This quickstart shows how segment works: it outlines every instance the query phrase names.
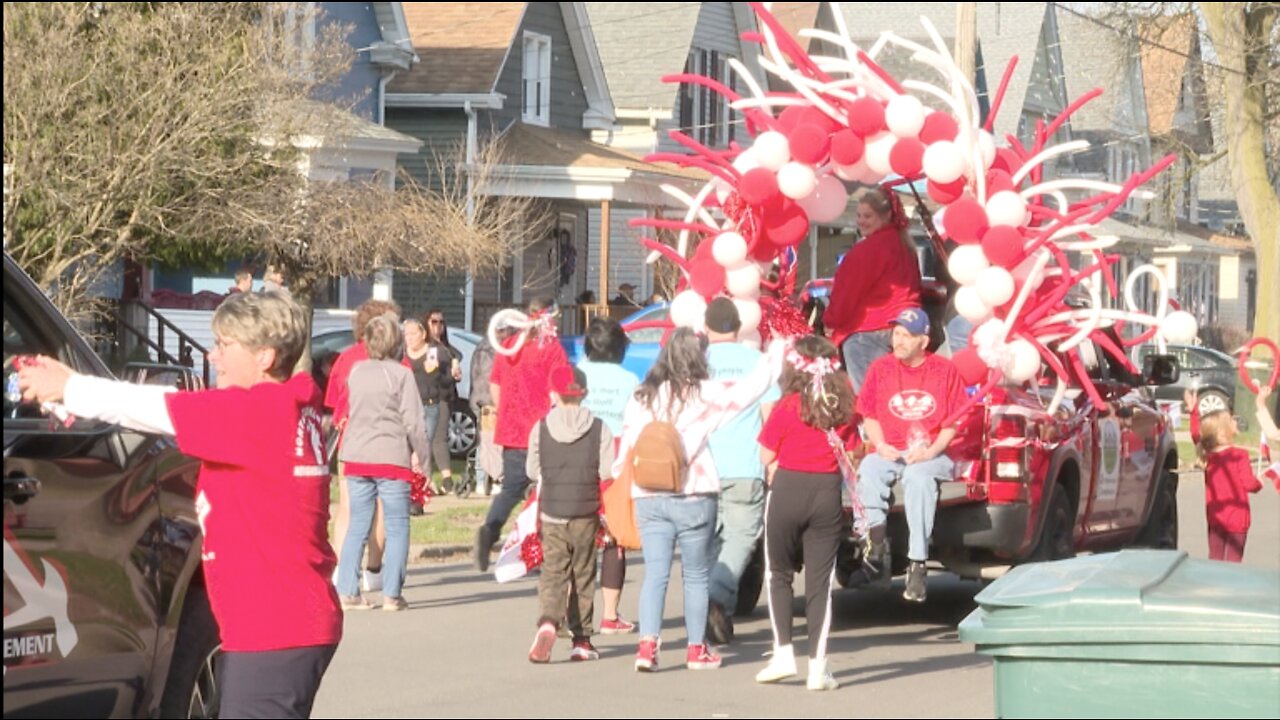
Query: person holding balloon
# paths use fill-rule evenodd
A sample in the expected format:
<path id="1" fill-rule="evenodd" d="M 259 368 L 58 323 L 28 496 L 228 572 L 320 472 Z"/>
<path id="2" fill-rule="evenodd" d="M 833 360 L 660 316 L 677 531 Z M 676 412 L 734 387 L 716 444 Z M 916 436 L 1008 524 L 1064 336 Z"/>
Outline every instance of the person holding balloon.
<path id="1" fill-rule="evenodd" d="M 920 305 L 921 277 L 915 247 L 908 231 L 909 221 L 896 195 L 890 190 L 875 188 L 861 197 L 857 212 L 857 222 L 863 237 L 845 256 L 835 275 L 829 305 L 823 316 L 828 335 L 841 350 L 856 392 L 860 393 L 869 365 L 889 351 L 893 320 L 903 311 Z"/>

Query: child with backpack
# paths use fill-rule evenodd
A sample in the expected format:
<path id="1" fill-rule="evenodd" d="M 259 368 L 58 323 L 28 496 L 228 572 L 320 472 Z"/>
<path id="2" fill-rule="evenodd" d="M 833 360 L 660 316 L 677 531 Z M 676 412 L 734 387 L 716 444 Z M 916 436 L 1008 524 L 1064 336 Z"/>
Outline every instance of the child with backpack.
<path id="1" fill-rule="evenodd" d="M 841 539 L 846 532 L 841 503 L 842 478 L 836 453 L 859 445 L 851 380 L 839 367 L 837 347 L 829 341 L 814 335 L 800 339 L 788 356 L 781 383 L 784 395 L 766 422 L 759 437 L 761 461 L 773 471 L 769 480 L 771 491 L 765 514 L 765 553 L 770 617 L 774 633 L 773 655 L 768 665 L 755 676 L 758 683 L 772 683 L 797 675 L 792 638 L 793 578 L 801 564 L 804 568 L 809 649 L 808 688 L 812 690 L 833 690 L 839 686 L 827 670 L 826 648 L 831 618 L 831 580 Z"/>
<path id="2" fill-rule="evenodd" d="M 582 371 L 564 364 L 551 372 L 550 385 L 556 407 L 531 429 L 528 439 L 527 476 L 538 484 L 539 520 L 543 559 L 538 591 L 540 610 L 539 627 L 528 657 L 532 663 L 549 663 L 561 619 L 565 618 L 571 594 L 577 611 L 568 614 L 572 638 L 571 661 L 588 661 L 600 658 L 591 641 L 596 567 L 596 541 L 599 530 L 600 479 L 612 472 L 614 443 L 610 429 L 581 404 L 587 393 L 587 379 Z"/>

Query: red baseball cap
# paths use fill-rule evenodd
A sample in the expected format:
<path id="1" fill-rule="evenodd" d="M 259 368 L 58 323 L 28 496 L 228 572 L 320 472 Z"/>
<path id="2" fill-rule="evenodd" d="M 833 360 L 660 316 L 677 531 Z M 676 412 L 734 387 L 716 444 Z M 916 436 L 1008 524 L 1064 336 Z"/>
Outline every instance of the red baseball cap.
<path id="1" fill-rule="evenodd" d="M 550 377 L 551 390 L 561 397 L 584 397 L 587 393 L 587 380 L 585 374 L 577 368 L 567 365 L 563 365 L 553 370 Z"/>

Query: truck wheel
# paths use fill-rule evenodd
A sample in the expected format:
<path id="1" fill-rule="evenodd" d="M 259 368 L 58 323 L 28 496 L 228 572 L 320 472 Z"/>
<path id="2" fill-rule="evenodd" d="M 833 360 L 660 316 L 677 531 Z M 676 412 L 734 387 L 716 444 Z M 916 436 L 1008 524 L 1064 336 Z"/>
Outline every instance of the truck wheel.
<path id="1" fill-rule="evenodd" d="M 737 600 L 734 610 L 736 616 L 748 616 L 754 612 L 763 588 L 765 572 L 763 545 L 762 539 L 757 542 L 752 556 L 739 581 Z"/>
<path id="2" fill-rule="evenodd" d="M 160 707 L 160 716 L 168 718 L 217 718 L 220 704 L 219 689 L 215 672 L 217 658 L 220 654 L 220 639 L 217 624 L 213 617 L 205 589 L 198 586 L 190 586 L 185 598 L 172 660 Z"/>
<path id="3" fill-rule="evenodd" d="M 1035 562 L 1058 560 L 1074 556 L 1073 523 L 1073 514 L 1071 504 L 1065 489 L 1060 485 L 1055 483 L 1050 499 L 1050 503 L 1038 545 L 1028 560 Z"/>
<path id="4" fill-rule="evenodd" d="M 1177 478 L 1171 471 L 1166 469 L 1162 471 L 1157 492 L 1149 518 L 1137 537 L 1136 544 L 1156 549 L 1177 549 L 1178 537 Z"/>

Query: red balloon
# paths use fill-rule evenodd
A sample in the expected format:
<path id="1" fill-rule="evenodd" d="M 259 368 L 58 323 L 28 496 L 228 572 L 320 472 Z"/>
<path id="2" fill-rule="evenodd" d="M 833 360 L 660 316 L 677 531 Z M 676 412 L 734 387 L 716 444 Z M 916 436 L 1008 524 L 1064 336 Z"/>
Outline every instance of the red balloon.
<path id="1" fill-rule="evenodd" d="M 766 210 L 764 220 L 767 235 L 772 244 L 781 247 L 797 245 L 807 237 L 809 230 L 809 218 L 801 206 L 790 199 Z"/>
<path id="2" fill-rule="evenodd" d="M 894 172 L 904 177 L 913 177 L 921 172 L 925 145 L 917 139 L 911 138 L 902 138 L 895 143 L 890 153 L 890 165 Z"/>
<path id="3" fill-rule="evenodd" d="M 807 108 L 803 106 L 788 106 L 779 114 L 778 119 L 780 127 L 780 131 L 785 135 L 794 129 L 803 117 Z"/>
<path id="4" fill-rule="evenodd" d="M 693 261 L 710 260 L 714 258 L 712 251 L 713 245 L 713 238 L 707 238 L 698 244 L 693 257 Z"/>
<path id="5" fill-rule="evenodd" d="M 974 348 L 967 347 L 952 355 L 952 362 L 967 386 L 977 385 L 982 383 L 986 380 L 989 369 Z"/>
<path id="6" fill-rule="evenodd" d="M 1023 258 L 1025 241 L 1018 229 L 1008 226 L 997 226 L 987 230 L 982 237 L 982 247 L 984 254 L 991 263 L 1009 269 L 1015 267 Z"/>
<path id="7" fill-rule="evenodd" d="M 942 184 L 929 180 L 927 184 L 927 191 L 930 198 L 942 205 L 947 205 L 955 201 L 963 195 L 966 185 L 966 180 L 963 176 L 950 183 Z"/>
<path id="8" fill-rule="evenodd" d="M 832 133 L 842 128 L 838 122 L 819 109 L 812 107 L 804 107 L 796 127 L 808 124 L 824 128 L 828 134 Z"/>
<path id="9" fill-rule="evenodd" d="M 743 174 L 738 187 L 738 194 L 749 204 L 755 206 L 763 206 L 775 200 L 780 194 L 776 174 L 772 171 L 765 168 L 755 168 Z"/>
<path id="10" fill-rule="evenodd" d="M 989 226 L 984 208 L 970 197 L 965 196 L 947 206 L 944 221 L 945 228 L 949 236 L 958 243 L 965 244 L 979 243 Z"/>
<path id="11" fill-rule="evenodd" d="M 862 137 L 850 129 L 844 129 L 831 136 L 831 146 L 830 151 L 833 160 L 841 165 L 853 165 L 863 158 L 865 143 Z"/>
<path id="12" fill-rule="evenodd" d="M 771 261 L 778 255 L 779 249 L 766 237 L 762 236 L 750 253 L 751 258 L 758 261 Z"/>
<path id="13" fill-rule="evenodd" d="M 997 148 L 996 155 L 991 167 L 992 170 L 1001 170 L 1012 175 L 1020 168 L 1022 164 L 1016 152 L 1009 148 Z"/>
<path id="14" fill-rule="evenodd" d="M 820 164 L 827 158 L 831 147 L 831 138 L 830 133 L 825 126 L 805 122 L 796 126 L 788 135 L 791 154 L 794 160 L 812 165 Z"/>
<path id="15" fill-rule="evenodd" d="M 690 285 L 697 293 L 705 298 L 710 298 L 723 290 L 726 279 L 726 273 L 724 268 L 712 259 L 695 261 L 690 272 Z"/>
<path id="16" fill-rule="evenodd" d="M 872 98 L 865 97 L 852 102 L 848 107 L 849 126 L 854 132 L 864 137 L 868 137 L 885 128 L 885 118 L 884 105 Z"/>
<path id="17" fill-rule="evenodd" d="M 989 198 L 997 192 L 1006 191 L 1010 191 L 1014 189 L 1011 175 L 1004 170 L 993 169 L 987 173 L 987 197 Z"/>
<path id="18" fill-rule="evenodd" d="M 919 135 L 919 139 L 926 145 L 941 141 L 953 141 L 958 136 L 959 130 L 957 121 L 950 115 L 942 112 L 932 112 L 926 116 L 923 128 Z"/>

